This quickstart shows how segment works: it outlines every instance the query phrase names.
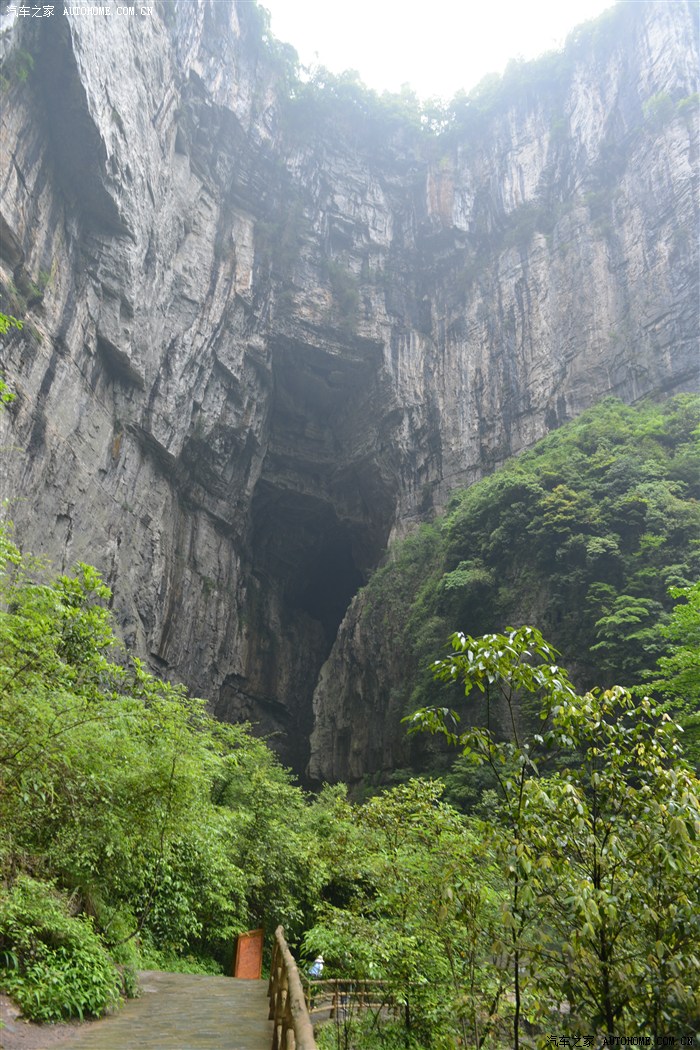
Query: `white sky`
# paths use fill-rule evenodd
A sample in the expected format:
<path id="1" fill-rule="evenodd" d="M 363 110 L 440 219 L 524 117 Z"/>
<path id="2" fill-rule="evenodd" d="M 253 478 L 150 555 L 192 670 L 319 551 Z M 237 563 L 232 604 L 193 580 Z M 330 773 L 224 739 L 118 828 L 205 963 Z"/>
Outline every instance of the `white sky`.
<path id="1" fill-rule="evenodd" d="M 437 97 L 449 100 L 460 89 L 470 90 L 489 72 L 501 73 L 510 58 L 530 59 L 561 45 L 570 30 L 612 6 L 615 0 L 403 0 L 260 0 L 271 14 L 271 29 L 277 38 L 294 46 L 303 65 L 323 64 L 337 74 L 346 69 L 356 69 L 367 86 L 380 90 L 398 91 L 407 82 L 422 99 Z"/>

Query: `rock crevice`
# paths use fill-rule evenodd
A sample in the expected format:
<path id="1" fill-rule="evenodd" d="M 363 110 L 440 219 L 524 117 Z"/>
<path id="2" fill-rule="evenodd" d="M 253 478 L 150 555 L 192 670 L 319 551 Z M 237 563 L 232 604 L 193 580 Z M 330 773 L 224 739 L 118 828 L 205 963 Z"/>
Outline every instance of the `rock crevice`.
<path id="1" fill-rule="evenodd" d="M 390 543 L 444 504 L 451 487 L 472 481 L 608 393 L 628 401 L 698 387 L 697 206 L 697 27 L 691 3 L 625 5 L 596 33 L 578 33 L 563 56 L 521 69 L 523 81 L 490 102 L 472 100 L 449 133 L 429 141 L 398 122 L 390 125 L 288 94 L 284 49 L 268 43 L 255 4 L 197 2 L 156 5 L 148 19 L 63 17 L 50 27 L 15 17 L 0 3 L 4 96 L 0 178 L 0 310 L 25 317 L 25 328 L 5 338 L 1 365 L 18 398 L 3 415 L 0 489 L 23 545 L 49 555 L 58 569 L 81 560 L 95 561 L 115 591 L 115 612 L 125 640 L 160 670 L 205 696 L 223 718 L 249 718 L 274 737 L 284 757 L 301 772 L 310 758 L 317 778 L 353 776 L 388 759 L 394 725 L 370 741 L 353 732 L 342 634 L 323 672 L 345 610 Z M 25 50 L 35 56 L 31 76 L 12 79 L 14 56 Z"/>

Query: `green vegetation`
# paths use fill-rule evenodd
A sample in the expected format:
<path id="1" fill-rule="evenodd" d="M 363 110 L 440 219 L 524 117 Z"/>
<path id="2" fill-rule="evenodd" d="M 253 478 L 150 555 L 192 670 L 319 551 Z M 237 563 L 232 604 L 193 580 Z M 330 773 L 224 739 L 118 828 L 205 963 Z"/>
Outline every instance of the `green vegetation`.
<path id="1" fill-rule="evenodd" d="M 34 57 L 26 49 L 16 48 L 10 52 L 0 67 L 0 93 L 3 93 L 11 88 L 14 83 L 24 84 L 29 77 L 34 67 Z"/>
<path id="2" fill-rule="evenodd" d="M 659 130 L 678 117 L 691 121 L 697 120 L 700 97 L 697 92 L 687 97 L 675 100 L 666 92 L 656 94 L 648 99 L 643 106 L 643 115 L 645 120 L 653 130 Z"/>
<path id="3" fill-rule="evenodd" d="M 97 1014 L 113 1001 L 117 963 L 125 972 L 125 991 L 133 987 L 133 970 L 147 959 L 150 965 L 229 966 L 235 934 L 253 925 L 283 922 L 292 934 L 301 929 L 316 890 L 311 876 L 316 841 L 304 828 L 305 799 L 264 743 L 253 738 L 245 727 L 222 725 L 207 716 L 202 702 L 148 674 L 138 661 L 118 657 L 106 607 L 111 595 L 93 568 L 81 564 L 74 574 L 46 582 L 43 568 L 22 554 L 5 531 L 0 544 L 0 819 L 3 829 L 0 856 L 0 984 L 18 998 L 28 1015 L 44 1019 L 77 1013 Z M 72 997 L 46 985 L 42 975 L 59 966 L 91 989 L 87 999 L 76 986 Z M 89 972 L 103 973 L 107 951 L 111 977 L 89 978 Z"/>
<path id="4" fill-rule="evenodd" d="M 19 330 L 21 330 L 23 326 L 22 322 L 13 316 L 0 313 L 0 336 L 5 334 L 12 328 Z"/>
<path id="5" fill-rule="evenodd" d="M 315 924 L 304 940 L 310 954 L 321 949 L 330 971 L 384 982 L 382 994 L 386 1000 L 400 1006 L 399 1019 L 393 1026 L 411 1047 L 454 1046 L 453 1038 L 468 1039 L 494 998 L 499 998 L 499 971 L 483 948 L 492 944 L 497 934 L 502 879 L 485 844 L 487 826 L 476 820 L 470 822 L 441 800 L 442 786 L 435 782 L 412 780 L 358 806 L 350 806 L 337 791 L 326 851 L 333 876 L 318 906 Z"/>
<path id="6" fill-rule="evenodd" d="M 556 103 L 555 95 L 571 76 L 577 64 L 603 58 L 630 29 L 634 5 L 620 4 L 591 22 L 581 26 L 570 35 L 563 50 L 549 52 L 533 62 L 511 61 L 502 76 L 489 73 L 470 93 L 460 92 L 448 103 L 438 99 L 420 100 L 408 84 L 399 91 L 378 93 L 364 85 L 356 71 L 347 70 L 337 76 L 322 66 L 307 70 L 304 80 L 299 75 L 298 57 L 292 49 L 279 45 L 269 33 L 269 23 L 260 9 L 250 5 L 259 15 L 261 45 L 267 49 L 281 79 L 288 101 L 285 112 L 285 126 L 290 135 L 309 134 L 325 126 L 342 126 L 346 138 L 382 149 L 393 143 L 403 148 L 412 147 L 435 156 L 435 148 L 480 137 L 494 115 L 522 105 L 535 94 L 540 101 Z M 560 110 L 552 108 L 553 136 L 561 142 L 564 123 Z"/>
<path id="7" fill-rule="evenodd" d="M 0 953 L 0 960 L 3 964 L 3 988 L 15 999 L 26 1015 L 42 1021 L 55 1021 L 67 1016 L 96 1016 L 119 1001 L 122 981 L 87 917 L 72 917 L 68 900 L 54 891 L 50 885 L 21 874 L 0 901 L 0 938 L 4 944 L 13 946 Z"/>
<path id="8" fill-rule="evenodd" d="M 621 680 L 631 686 L 643 682 L 643 672 L 668 652 L 672 639 L 661 630 L 674 603 L 669 588 L 689 586 L 700 577 L 700 397 L 684 395 L 665 403 L 628 407 L 611 398 L 551 434 L 533 448 L 466 491 L 455 494 L 444 516 L 394 549 L 389 563 L 374 574 L 364 593 L 363 630 L 378 637 L 387 662 L 401 676 L 391 684 L 406 712 L 433 702 L 436 686 L 427 668 L 455 625 L 474 635 L 501 629 L 503 623 L 536 623 L 561 652 L 574 654 L 573 675 L 582 689 L 597 683 L 607 686 Z"/>
<path id="9" fill-rule="evenodd" d="M 665 655 L 659 657 L 655 670 L 643 673 L 644 684 L 635 688 L 636 693 L 652 692 L 662 698 L 664 710 L 669 711 L 682 722 L 685 731 L 684 746 L 689 759 L 700 769 L 700 582 L 696 582 L 691 588 L 671 588 L 671 596 L 680 600 L 673 610 L 667 622 L 659 628 L 660 639 L 668 645 Z"/>
<path id="10" fill-rule="evenodd" d="M 327 975 L 378 981 L 376 1000 L 386 1006 L 326 1027 L 320 1041 L 325 1050 L 545 1047 L 547 1037 L 617 1035 L 628 1030 L 656 1037 L 695 1035 L 700 1031 L 700 1001 L 694 979 L 700 935 L 700 784 L 679 743 L 683 723 L 691 759 L 697 759 L 700 637 L 700 587 L 697 583 L 700 398 L 684 397 L 633 409 L 608 400 L 452 501 L 447 516 L 408 539 L 367 587 L 365 623 L 393 654 L 411 728 L 443 736 L 459 760 L 445 779 L 410 778 L 357 804 L 340 784 L 308 797 L 249 728 L 218 723 L 180 687 L 159 680 L 116 644 L 108 610 L 111 596 L 95 569 L 85 564 L 58 578 L 18 548 L 8 527 L 0 535 L 0 985 L 36 1020 L 96 1016 L 136 989 L 136 969 L 147 966 L 209 972 L 229 970 L 236 933 L 282 922 L 302 959 L 324 953 Z M 605 686 L 580 693 L 560 665 L 558 653 L 533 626 L 469 636 L 465 628 L 513 615 L 548 622 L 576 655 L 578 678 L 604 671 Z M 439 659 L 446 635 L 457 622 L 449 656 Z"/>
<path id="11" fill-rule="evenodd" d="M 16 267 L 14 274 L 14 279 L 8 279 L 4 289 L 7 297 L 9 308 L 21 314 L 26 314 L 28 309 L 41 305 L 46 291 L 52 284 L 55 274 L 55 262 L 49 270 L 39 270 L 37 279 L 33 280 L 23 267 Z M 0 313 L 0 335 L 5 334 L 9 326 L 22 328 L 22 324 L 17 322 L 16 318 Z"/>
<path id="12" fill-rule="evenodd" d="M 347 71 L 337 76 L 322 66 L 313 70 L 306 82 L 297 80 L 293 86 L 285 108 L 285 126 L 291 136 L 307 135 L 320 128 L 340 124 L 351 139 L 361 140 L 381 148 L 387 137 L 402 131 L 413 138 L 421 136 L 421 105 L 412 92 L 407 92 L 402 95 L 379 94 L 365 86 L 356 71 Z"/>
<path id="13" fill-rule="evenodd" d="M 675 109 L 674 103 L 668 93 L 658 93 L 647 100 L 643 106 L 643 113 L 646 120 L 651 124 L 657 127 L 661 127 L 672 119 Z"/>
<path id="14" fill-rule="evenodd" d="M 700 779 L 681 757 L 678 726 L 661 707 L 619 686 L 577 694 L 553 647 L 531 626 L 478 638 L 454 634 L 451 655 L 432 664 L 436 682 L 461 685 L 471 706 L 477 694 L 486 698 L 486 716 L 460 731 L 458 713 L 440 705 L 422 709 L 407 719 L 412 729 L 441 733 L 475 766 L 489 769 L 494 787 L 477 816 L 465 817 L 442 800 L 442 784 L 416 778 L 352 807 L 340 788 L 324 789 L 323 855 L 330 874 L 304 942 L 307 954 L 324 953 L 326 973 L 382 982 L 369 1015 L 347 1017 L 323 1030 L 323 1050 L 368 1050 L 377 1046 L 437 1050 L 456 1047 L 544 1047 L 560 1037 L 599 1040 L 628 1031 L 654 1039 L 695 1036 L 700 1028 L 700 997 L 695 979 L 700 925 L 696 904 L 700 886 Z M 488 711 L 502 708 L 508 716 L 495 733 L 489 726 Z M 536 712 L 536 733 L 524 729 L 523 710 Z M 391 1007 L 382 1017 L 380 1003 Z"/>
<path id="15" fill-rule="evenodd" d="M 20 330 L 23 328 L 23 322 L 12 316 L 0 312 L 0 337 L 8 333 L 11 329 Z M 3 406 L 12 402 L 15 398 L 15 394 L 9 390 L 6 381 L 0 378 L 0 411 Z"/>
<path id="16" fill-rule="evenodd" d="M 486 695 L 487 708 L 497 700 L 507 709 L 509 726 L 500 726 L 498 735 L 481 724 L 458 733 L 456 712 L 434 707 L 420 710 L 412 718 L 413 725 L 444 734 L 474 763 L 490 767 L 497 790 L 493 816 L 494 851 L 506 881 L 498 946 L 510 975 L 512 1047 L 519 1047 L 525 1031 L 547 1032 L 555 1005 L 566 1001 L 569 1010 L 555 1022 L 554 1030 L 573 1034 L 590 1031 L 610 1037 L 628 1030 L 659 1037 L 695 1035 L 700 1024 L 700 995 L 692 974 L 697 972 L 700 919 L 696 906 L 700 887 L 700 780 L 678 757 L 680 727 L 646 698 L 638 702 L 621 686 L 577 696 L 554 651 L 536 630 L 526 627 L 477 639 L 459 633 L 452 637 L 453 655 L 435 663 L 434 674 L 439 680 L 463 683 L 468 698 L 477 689 Z M 526 735 L 519 727 L 521 707 L 538 700 L 539 732 Z"/>

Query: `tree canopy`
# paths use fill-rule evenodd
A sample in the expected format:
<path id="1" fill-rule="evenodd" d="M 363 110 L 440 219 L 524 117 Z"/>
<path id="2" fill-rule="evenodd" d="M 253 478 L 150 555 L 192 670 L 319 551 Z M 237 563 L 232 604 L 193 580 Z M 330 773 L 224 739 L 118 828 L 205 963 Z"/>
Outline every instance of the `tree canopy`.
<path id="1" fill-rule="evenodd" d="M 385 566 L 375 573 L 363 593 L 361 630 L 372 635 L 378 661 L 397 671 L 391 685 L 406 711 L 433 702 L 437 691 L 429 666 L 456 627 L 473 636 L 502 629 L 504 624 L 535 624 L 569 660 L 572 677 L 578 687 L 641 684 L 646 670 L 679 643 L 664 631 L 675 601 L 673 588 L 690 588 L 700 576 L 700 397 L 683 395 L 660 404 L 650 402 L 631 407 L 609 398 L 557 430 L 468 489 L 454 493 L 445 513 L 393 548 Z"/>
<path id="2" fill-rule="evenodd" d="M 207 714 L 204 704 L 179 687 L 157 679 L 116 644 L 107 607 L 111 594 L 93 567 L 79 564 L 74 574 L 50 579 L 41 564 L 22 554 L 6 530 L 0 534 L 0 798 L 0 962 L 6 986 L 16 992 L 27 1012 L 47 1020 L 75 1012 L 97 1013 L 114 999 L 114 981 L 105 979 L 102 998 L 69 997 L 59 1002 L 36 992 L 36 959 L 43 959 L 58 937 L 67 969 L 93 966 L 88 957 L 99 945 L 128 970 L 140 964 L 218 968 L 229 965 L 236 934 L 253 926 L 284 922 L 292 936 L 300 929 L 314 891 L 313 871 L 314 839 L 304 831 L 304 797 L 264 742 L 253 737 L 246 726 L 220 724 Z M 71 941 L 57 931 L 69 928 L 71 914 L 83 923 Z M 16 935 L 20 915 L 26 932 Z"/>

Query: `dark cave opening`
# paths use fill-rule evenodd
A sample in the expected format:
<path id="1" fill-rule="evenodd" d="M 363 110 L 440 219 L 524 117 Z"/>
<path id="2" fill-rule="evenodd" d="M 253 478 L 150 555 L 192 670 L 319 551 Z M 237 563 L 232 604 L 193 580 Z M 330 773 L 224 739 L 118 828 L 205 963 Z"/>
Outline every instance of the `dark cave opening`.
<path id="1" fill-rule="evenodd" d="M 306 494 L 278 489 L 262 482 L 258 487 L 253 509 L 254 561 L 255 573 L 273 583 L 290 617 L 303 613 L 322 626 L 327 652 L 331 648 L 339 626 L 354 595 L 365 580 L 361 567 L 366 557 L 367 538 L 363 529 L 340 521 L 333 507 L 321 500 Z"/>
<path id="2" fill-rule="evenodd" d="M 330 650 L 338 629 L 352 598 L 364 581 L 361 573 L 354 562 L 350 538 L 341 528 L 319 536 L 318 543 L 308 558 L 300 562 L 298 578 L 288 592 L 289 605 L 293 608 L 298 607 L 322 625 L 326 641 Z"/>
<path id="3" fill-rule="evenodd" d="M 313 695 L 321 670 L 332 649 L 340 625 L 354 597 L 384 553 L 395 511 L 396 471 L 386 462 L 376 407 L 383 402 L 378 376 L 382 358 L 380 345 L 360 340 L 341 352 L 335 344 L 313 345 L 279 334 L 271 342 L 273 392 L 264 459 L 252 499 L 250 529 L 252 570 L 248 599 L 250 648 L 248 652 L 244 691 L 237 685 L 231 708 L 238 718 L 247 704 L 263 732 L 275 734 L 275 749 L 302 778 L 309 758 L 309 742 L 313 724 Z"/>
<path id="4" fill-rule="evenodd" d="M 251 722 L 256 733 L 266 738 L 282 760 L 304 784 L 313 722 L 312 698 L 320 671 L 332 648 L 340 624 L 353 597 L 366 578 L 366 571 L 382 553 L 379 545 L 370 547 L 371 530 L 366 523 L 342 518 L 331 502 L 319 495 L 286 487 L 277 480 L 259 479 L 255 489 L 250 527 L 252 565 L 246 588 L 245 625 L 246 644 L 244 665 L 224 680 L 214 712 L 223 720 Z"/>
<path id="5" fill-rule="evenodd" d="M 274 384 L 269 437 L 263 472 L 254 493 L 252 528 L 255 572 L 263 574 L 283 598 L 284 607 L 291 617 L 302 612 L 322 626 L 328 653 L 351 600 L 383 553 L 394 512 L 393 475 L 386 476 L 378 460 L 374 401 L 382 348 L 362 339 L 341 354 L 333 345 L 315 346 L 278 334 L 271 344 Z"/>

